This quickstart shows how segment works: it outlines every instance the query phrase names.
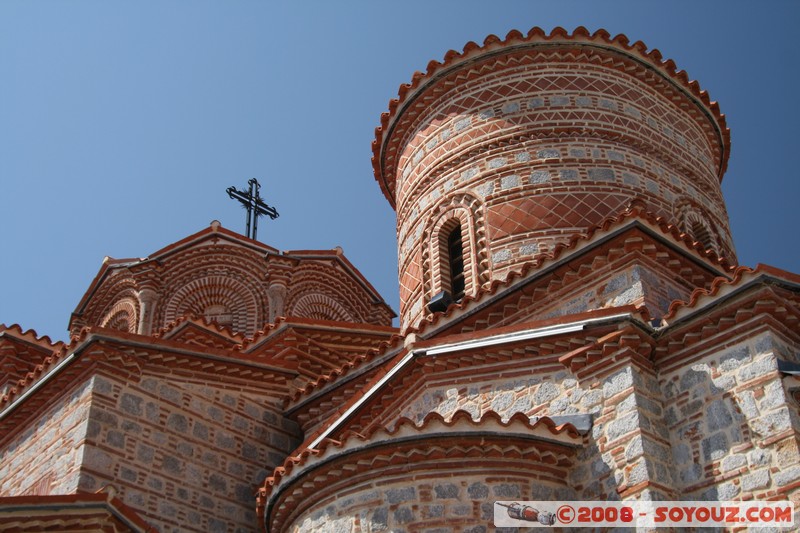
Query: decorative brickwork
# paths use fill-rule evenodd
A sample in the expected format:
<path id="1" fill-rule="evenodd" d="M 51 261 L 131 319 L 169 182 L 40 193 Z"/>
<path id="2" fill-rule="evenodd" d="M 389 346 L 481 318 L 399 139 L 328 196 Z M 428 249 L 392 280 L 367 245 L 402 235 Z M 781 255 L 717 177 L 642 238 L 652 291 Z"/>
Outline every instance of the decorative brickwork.
<path id="1" fill-rule="evenodd" d="M 447 55 L 444 65 L 430 66 L 427 74 L 417 78 L 384 119 L 375 144 L 375 174 L 391 203 L 397 206 L 401 286 L 406 288 L 400 307 L 404 326 L 415 325 L 424 314 L 424 304 L 437 290 L 436 279 L 415 292 L 416 273 L 402 268 L 412 264 L 429 242 L 419 233 L 455 195 L 469 193 L 479 199 L 474 209 L 486 218 L 474 221 L 475 232 L 486 236 L 481 250 L 488 260 L 479 260 L 467 293 L 473 295 L 486 280 L 504 278 L 512 268 L 539 252 L 546 252 L 625 208 L 634 199 L 645 203 L 648 210 L 687 231 L 704 245 L 732 259 L 734 253 L 719 183 L 727 157 L 728 135 L 723 118 L 653 58 L 599 33 L 592 36 L 580 29 L 573 35 L 512 34 L 502 43 L 490 40 L 480 49 L 472 48 L 461 56 Z M 435 262 L 427 271 L 434 275 L 440 269 Z"/>
<path id="2" fill-rule="evenodd" d="M 7 496 L 63 494 L 72 494 L 78 489 L 89 421 L 89 414 L 91 407 L 92 383 L 88 382 L 76 388 L 60 401 L 42 414 L 40 423 L 27 427 L 3 445 L 0 455 L 0 495 Z"/>
<path id="3" fill-rule="evenodd" d="M 404 85 L 376 133 L 373 166 L 385 196 L 397 208 L 402 331 L 390 326 L 393 313 L 339 249 L 279 251 L 221 228 L 218 223 L 142 259 L 107 260 L 71 318 L 72 341 L 54 344 L 16 326 L 0 329 L 0 530 L 202 531 L 472 533 L 491 531 L 495 500 L 637 500 L 790 501 L 800 503 L 800 276 L 762 265 L 737 267 L 719 184 L 728 159 L 729 136 L 723 115 L 694 81 L 642 44 L 578 28 L 572 35 L 535 29 L 452 52 Z M 444 312 L 428 312 L 427 301 L 441 290 L 459 295 Z"/>
<path id="4" fill-rule="evenodd" d="M 144 259 L 107 260 L 73 315 L 70 325 L 71 334 L 76 335 L 82 327 L 96 325 L 133 333 L 150 334 L 186 316 L 203 317 L 235 332 L 251 336 L 266 324 L 283 315 L 329 320 L 389 325 L 394 314 L 339 250 L 289 252 L 281 256 L 275 249 L 225 230 L 215 220 L 209 228 L 161 250 Z"/>
<path id="5" fill-rule="evenodd" d="M 260 497 L 272 512 L 268 522 L 271 530 L 287 530 L 289 523 L 303 531 L 339 526 L 349 528 L 359 524 L 367 530 L 397 528 L 413 530 L 422 527 L 466 528 L 490 521 L 494 499 L 510 498 L 531 499 L 534 495 L 569 496 L 573 494 L 564 484 L 565 475 L 575 453 L 570 444 L 578 437 L 573 427 L 558 427 L 546 419 L 532 425 L 525 417 L 516 417 L 505 424 L 492 414 L 477 422 L 473 421 L 467 413 L 461 412 L 447 420 L 435 414 L 416 425 L 405 418 L 392 431 L 378 430 L 365 437 L 351 437 L 340 443 L 328 443 L 317 455 L 307 455 L 287 463 L 269 481 L 271 490 L 262 492 Z M 498 426 L 505 430 L 501 438 L 486 437 Z M 375 486 L 375 477 L 387 480 Z"/>

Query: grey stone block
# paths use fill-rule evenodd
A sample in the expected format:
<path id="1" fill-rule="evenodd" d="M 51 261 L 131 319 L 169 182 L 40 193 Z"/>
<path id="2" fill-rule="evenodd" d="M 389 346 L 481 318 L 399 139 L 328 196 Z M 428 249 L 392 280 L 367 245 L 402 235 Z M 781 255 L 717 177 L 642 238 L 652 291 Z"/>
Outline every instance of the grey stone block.
<path id="1" fill-rule="evenodd" d="M 441 499 L 458 498 L 459 492 L 458 488 L 455 484 L 450 483 L 446 484 L 440 484 L 434 486 L 434 490 L 436 498 Z"/>
<path id="2" fill-rule="evenodd" d="M 423 512 L 423 517 L 435 518 L 444 516 L 445 505 L 439 504 L 434 504 L 426 507 Z"/>
<path id="3" fill-rule="evenodd" d="M 106 439 L 106 443 L 111 446 L 120 449 L 124 449 L 125 445 L 125 436 L 121 432 L 112 430 L 107 433 Z"/>
<path id="4" fill-rule="evenodd" d="M 519 487 L 515 484 L 504 483 L 502 484 L 495 485 L 492 487 L 492 491 L 495 496 L 499 498 L 521 498 Z"/>
<path id="5" fill-rule="evenodd" d="M 407 487 L 400 489 L 388 489 L 386 492 L 386 498 L 387 502 L 391 504 L 395 504 L 416 499 L 416 487 Z"/>
<path id="6" fill-rule="evenodd" d="M 589 179 L 595 181 L 613 181 L 615 178 L 615 174 L 613 169 L 607 168 L 589 168 L 588 173 Z"/>
<path id="7" fill-rule="evenodd" d="M 136 416 L 140 416 L 143 414 L 143 410 L 142 406 L 144 401 L 142 397 L 127 393 L 123 393 L 120 397 L 120 409 L 125 412 Z"/>
<path id="8" fill-rule="evenodd" d="M 542 405 L 557 397 L 561 392 L 558 386 L 551 382 L 545 381 L 539 385 L 533 395 L 533 403 L 536 405 Z"/>
<path id="9" fill-rule="evenodd" d="M 497 157 L 490 160 L 489 160 L 488 164 L 488 168 L 493 169 L 499 168 L 506 165 L 508 161 L 507 162 L 507 158 L 503 157 Z"/>
<path id="10" fill-rule="evenodd" d="M 169 455 L 165 455 L 162 460 L 162 467 L 165 472 L 175 475 L 180 475 L 183 471 L 184 466 L 182 461 L 176 457 Z"/>
<path id="11" fill-rule="evenodd" d="M 800 466 L 794 466 L 784 470 L 774 473 L 774 479 L 775 483 L 779 486 L 783 486 L 793 482 L 800 479 Z"/>
<path id="12" fill-rule="evenodd" d="M 561 155 L 558 149 L 543 149 L 537 151 L 537 157 L 540 159 L 551 159 L 560 158 Z"/>
<path id="13" fill-rule="evenodd" d="M 487 485 L 480 482 L 476 482 L 472 484 L 467 488 L 468 495 L 472 499 L 478 500 L 482 500 L 487 497 L 489 493 L 489 489 Z"/>
<path id="14" fill-rule="evenodd" d="M 641 118 L 641 114 L 639 110 L 631 106 L 626 105 L 625 107 L 624 105 L 624 112 L 629 115 L 639 119 Z"/>
<path id="15" fill-rule="evenodd" d="M 625 172 L 622 176 L 623 183 L 634 186 L 640 186 L 640 178 L 633 174 Z"/>
<path id="16" fill-rule="evenodd" d="M 227 480 L 222 476 L 218 474 L 214 473 L 209 476 L 209 482 L 208 480 L 209 487 L 212 491 L 220 493 L 227 493 Z"/>
<path id="17" fill-rule="evenodd" d="M 518 175 L 508 175 L 510 176 L 505 176 L 501 178 L 501 189 L 508 189 L 519 186 L 520 182 Z"/>
<path id="18" fill-rule="evenodd" d="M 492 259 L 494 263 L 499 263 L 507 261 L 512 258 L 512 251 L 505 249 L 507 250 L 502 250 L 493 254 Z"/>
<path id="19" fill-rule="evenodd" d="M 720 467 L 721 472 L 727 472 L 746 466 L 747 462 L 746 457 L 742 454 L 735 454 L 724 458 L 721 462 Z"/>
<path id="20" fill-rule="evenodd" d="M 181 433 L 185 433 L 188 429 L 188 422 L 187 418 L 183 415 L 177 413 L 173 413 L 168 416 L 167 421 L 167 427 L 173 430 Z"/>
<path id="21" fill-rule="evenodd" d="M 724 400 L 715 400 L 706 407 L 706 419 L 708 430 L 712 433 L 722 429 L 727 429 L 733 422 L 733 418 Z"/>
<path id="22" fill-rule="evenodd" d="M 686 391 L 694 387 L 699 384 L 705 383 L 709 380 L 709 376 L 708 372 L 700 371 L 693 369 L 688 369 L 681 377 L 679 381 L 679 387 L 681 391 Z"/>
<path id="23" fill-rule="evenodd" d="M 579 179 L 579 175 L 577 170 L 571 169 L 563 169 L 559 171 L 559 176 L 561 180 L 566 181 L 573 181 Z"/>
<path id="24" fill-rule="evenodd" d="M 538 170 L 532 172 L 529 179 L 529 184 L 537 184 L 546 183 L 550 181 L 551 177 L 549 171 L 543 170 Z"/>
<path id="25" fill-rule="evenodd" d="M 200 422 L 196 421 L 193 425 L 192 431 L 192 435 L 197 438 L 207 441 L 209 437 L 209 428 L 204 424 Z"/>
<path id="26" fill-rule="evenodd" d="M 607 426 L 606 434 L 610 442 L 632 432 L 639 428 L 639 421 L 638 413 L 634 412 L 610 422 Z"/>
<path id="27" fill-rule="evenodd" d="M 703 458 L 706 462 L 722 459 L 729 452 L 729 446 L 727 437 L 722 433 L 717 433 L 702 440 L 701 446 Z"/>
<path id="28" fill-rule="evenodd" d="M 749 364 L 742 366 L 738 373 L 739 380 L 745 382 L 762 376 L 777 369 L 777 364 L 775 358 L 772 356 L 767 356 L 760 359 L 756 360 Z"/>
<path id="29" fill-rule="evenodd" d="M 481 185 L 476 188 L 476 192 L 482 197 L 486 197 L 490 195 L 494 192 L 494 182 L 488 182 Z"/>
<path id="30" fill-rule="evenodd" d="M 633 377 L 630 369 L 624 369 L 606 378 L 603 384 L 603 397 L 608 398 L 628 389 L 633 386 Z"/>
<path id="31" fill-rule="evenodd" d="M 758 448 L 751 451 L 749 455 L 749 464 L 752 466 L 765 466 L 770 463 L 771 455 L 767 450 L 762 449 Z"/>
<path id="32" fill-rule="evenodd" d="M 751 491 L 764 488 L 768 486 L 770 482 L 770 477 L 768 469 L 762 469 L 746 475 L 742 477 L 742 489 L 746 491 Z"/>

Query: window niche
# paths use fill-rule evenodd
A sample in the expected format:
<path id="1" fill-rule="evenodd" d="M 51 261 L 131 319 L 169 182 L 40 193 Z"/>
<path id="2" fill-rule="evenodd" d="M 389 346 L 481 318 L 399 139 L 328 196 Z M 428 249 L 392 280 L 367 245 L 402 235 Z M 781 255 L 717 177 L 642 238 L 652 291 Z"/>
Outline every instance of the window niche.
<path id="1" fill-rule="evenodd" d="M 465 259 L 465 251 L 462 222 L 458 219 L 451 219 L 440 228 L 438 241 L 439 247 L 439 264 L 440 290 L 449 292 L 454 302 L 458 302 L 465 296 L 466 284 Z"/>

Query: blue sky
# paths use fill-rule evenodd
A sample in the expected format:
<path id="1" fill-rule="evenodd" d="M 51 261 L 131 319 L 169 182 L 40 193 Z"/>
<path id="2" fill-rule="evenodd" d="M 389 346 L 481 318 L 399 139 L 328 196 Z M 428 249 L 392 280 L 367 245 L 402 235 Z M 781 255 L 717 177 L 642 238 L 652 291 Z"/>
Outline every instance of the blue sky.
<path id="1" fill-rule="evenodd" d="M 370 144 L 380 117 L 401 83 L 452 48 L 517 29 L 585 26 L 640 40 L 671 58 L 718 101 L 732 131 L 732 155 L 723 186 L 740 263 L 754 267 L 759 262 L 800 273 L 795 211 L 800 185 L 797 167 L 800 115 L 797 92 L 800 62 L 794 37 L 800 24 L 800 3 L 789 1 L 481 1 L 328 2 L 206 1 L 5 1 L 0 4 L 0 276 L 4 282 L 0 300 L 0 321 L 66 340 L 68 319 L 105 257 L 143 257 L 218 220 L 227 228 L 244 233 L 244 211 L 224 193 L 231 184 L 242 189 L 253 176 L 262 182 L 262 196 L 282 214 L 276 221 L 261 220 L 259 239 L 282 250 L 344 248 L 346 254 L 397 311 L 398 297 L 394 215 L 372 175 Z"/>

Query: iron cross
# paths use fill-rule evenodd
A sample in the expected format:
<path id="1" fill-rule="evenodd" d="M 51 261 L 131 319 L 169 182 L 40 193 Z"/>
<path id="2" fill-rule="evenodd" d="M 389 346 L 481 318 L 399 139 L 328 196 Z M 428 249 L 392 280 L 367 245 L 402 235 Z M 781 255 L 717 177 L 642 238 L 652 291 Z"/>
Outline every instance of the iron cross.
<path id="1" fill-rule="evenodd" d="M 245 191 L 241 191 L 232 186 L 226 189 L 230 198 L 238 200 L 243 205 L 247 211 L 246 226 L 246 237 L 256 240 L 258 216 L 266 215 L 275 220 L 279 215 L 276 209 L 264 203 L 259 194 L 260 189 L 260 185 L 254 177 L 248 181 L 249 190 Z M 252 236 L 251 233 L 251 218 L 252 220 Z"/>

